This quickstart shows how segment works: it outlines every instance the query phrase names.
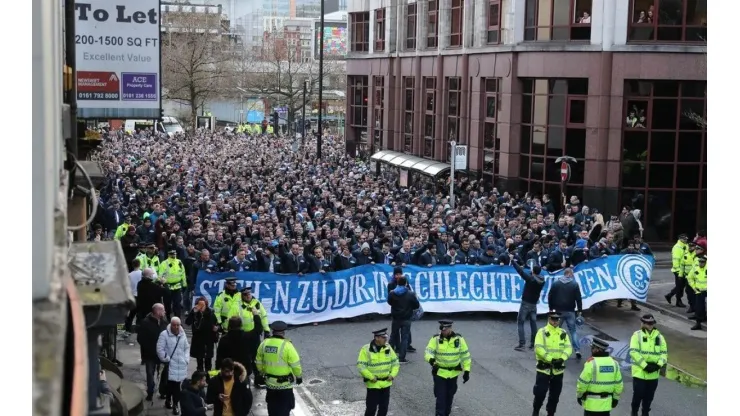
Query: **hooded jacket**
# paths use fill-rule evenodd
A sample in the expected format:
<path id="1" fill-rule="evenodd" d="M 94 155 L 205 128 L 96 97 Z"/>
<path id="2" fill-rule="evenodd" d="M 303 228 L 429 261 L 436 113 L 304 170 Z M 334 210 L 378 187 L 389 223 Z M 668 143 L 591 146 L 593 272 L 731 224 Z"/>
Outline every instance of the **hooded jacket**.
<path id="1" fill-rule="evenodd" d="M 562 276 L 553 283 L 550 289 L 548 296 L 549 309 L 559 312 L 567 312 L 582 311 L 582 296 L 578 283 L 571 277 Z"/>
<path id="2" fill-rule="evenodd" d="M 190 344 L 183 328 L 181 327 L 177 335 L 171 333 L 171 325 L 167 325 L 166 330 L 161 332 L 156 345 L 157 351 L 157 356 L 161 362 L 169 364 L 168 376 L 168 380 L 173 381 L 181 382 L 187 378 L 188 366 L 190 359 Z"/>
<path id="3" fill-rule="evenodd" d="M 542 276 L 527 272 L 518 264 L 514 262 L 512 265 L 525 282 L 522 294 L 522 302 L 536 305 L 539 301 L 541 292 L 544 286 L 545 280 Z"/>
<path id="4" fill-rule="evenodd" d="M 235 360 L 234 365 L 234 382 L 230 396 L 233 416 L 247 416 L 251 409 L 253 402 L 253 396 L 248 383 L 248 375 L 244 366 Z M 224 393 L 223 379 L 220 373 L 210 380 L 208 384 L 206 402 L 214 405 L 213 416 L 223 416 L 223 403 L 219 399 L 219 395 Z"/>

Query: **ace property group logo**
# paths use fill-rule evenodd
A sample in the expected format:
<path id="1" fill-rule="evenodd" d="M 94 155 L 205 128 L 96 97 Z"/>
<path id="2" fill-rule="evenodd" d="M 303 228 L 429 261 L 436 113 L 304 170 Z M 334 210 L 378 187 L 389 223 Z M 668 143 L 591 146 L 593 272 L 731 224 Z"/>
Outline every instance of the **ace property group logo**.
<path id="1" fill-rule="evenodd" d="M 160 101 L 160 0 L 89 0 L 75 3 L 76 23 L 75 43 L 77 62 L 77 93 L 78 107 L 83 110 L 102 110 L 108 115 L 125 116 L 127 110 L 145 109 L 159 117 Z"/>

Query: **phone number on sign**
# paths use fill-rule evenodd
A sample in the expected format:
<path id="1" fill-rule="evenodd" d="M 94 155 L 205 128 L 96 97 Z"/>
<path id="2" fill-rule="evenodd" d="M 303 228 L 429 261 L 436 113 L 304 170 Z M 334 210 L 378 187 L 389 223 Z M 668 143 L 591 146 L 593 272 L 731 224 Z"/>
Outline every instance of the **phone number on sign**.
<path id="1" fill-rule="evenodd" d="M 119 100 L 119 92 L 108 93 L 88 92 L 77 92 L 77 99 L 88 100 Z"/>
<path id="2" fill-rule="evenodd" d="M 153 93 L 123 93 L 123 99 L 157 99 L 157 94 Z"/>

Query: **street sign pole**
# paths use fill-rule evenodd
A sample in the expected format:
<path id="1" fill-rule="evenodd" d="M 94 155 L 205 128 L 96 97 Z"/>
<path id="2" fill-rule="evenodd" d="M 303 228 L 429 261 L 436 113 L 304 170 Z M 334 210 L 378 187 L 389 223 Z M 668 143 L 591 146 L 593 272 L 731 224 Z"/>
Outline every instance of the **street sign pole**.
<path id="1" fill-rule="evenodd" d="M 450 178 L 450 190 L 449 192 L 450 208 L 454 210 L 455 208 L 455 198 L 454 191 L 455 183 L 454 179 L 455 167 L 456 143 L 455 141 L 451 141 L 450 158 L 451 163 Z"/>

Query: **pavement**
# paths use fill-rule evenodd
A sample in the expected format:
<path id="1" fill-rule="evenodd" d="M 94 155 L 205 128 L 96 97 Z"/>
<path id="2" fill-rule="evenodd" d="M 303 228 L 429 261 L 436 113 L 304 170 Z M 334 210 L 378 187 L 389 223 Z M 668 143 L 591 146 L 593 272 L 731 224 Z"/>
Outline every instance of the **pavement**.
<path id="1" fill-rule="evenodd" d="M 140 354 L 138 345 L 135 340 L 136 335 L 132 334 L 128 339 L 119 341 L 117 353 L 119 359 L 123 364 L 121 368 L 125 380 L 131 381 L 135 383 L 144 391 L 146 390 L 146 380 L 145 367 L 140 364 Z M 161 416 L 172 415 L 172 410 L 164 408 L 164 400 L 159 399 L 156 393 L 153 402 L 145 402 L 143 416 Z M 254 400 L 251 415 L 254 416 L 268 416 L 265 398 L 265 389 L 260 389 L 252 388 L 252 391 Z M 294 416 L 307 416 L 313 414 L 309 411 L 309 407 L 300 397 L 296 397 L 296 407 L 291 414 Z M 191 374 L 195 371 L 197 366 L 195 360 L 191 359 L 189 365 L 188 373 Z M 192 339 L 192 333 L 186 327 L 186 332 L 188 339 Z M 213 411 L 207 411 L 208 416 L 213 415 Z"/>

